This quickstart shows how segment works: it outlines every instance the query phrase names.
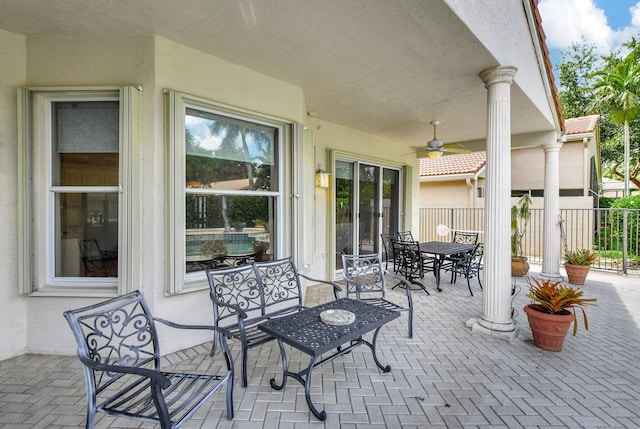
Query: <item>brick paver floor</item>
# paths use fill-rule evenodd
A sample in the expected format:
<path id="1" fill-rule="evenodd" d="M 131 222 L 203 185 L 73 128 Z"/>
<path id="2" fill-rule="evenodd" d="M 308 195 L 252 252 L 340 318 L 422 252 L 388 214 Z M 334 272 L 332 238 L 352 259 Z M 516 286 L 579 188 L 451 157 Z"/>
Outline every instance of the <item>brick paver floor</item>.
<path id="1" fill-rule="evenodd" d="M 464 322 L 481 314 L 482 293 L 474 280 L 474 296 L 470 297 L 464 279 L 453 285 L 443 282 L 444 292 L 436 293 L 431 277 L 426 280 L 431 296 L 417 290 L 414 294 L 415 314 L 413 339 L 406 338 L 406 314 L 385 326 L 378 339 L 380 360 L 393 366 L 391 373 L 381 373 L 374 363 L 368 348 L 360 348 L 314 371 L 312 393 L 315 404 L 327 411 L 328 419 L 321 423 L 309 412 L 301 384 L 290 379 L 284 391 L 271 390 L 268 379 L 281 374 L 278 346 L 275 342 L 251 350 L 249 357 L 249 386 L 242 389 L 237 376 L 234 395 L 235 420 L 225 419 L 223 393 L 218 393 L 184 428 L 279 428 L 294 429 L 317 428 L 572 428 L 640 428 L 640 278 L 592 272 L 583 288 L 586 295 L 598 298 L 598 306 L 588 308 L 590 331 L 581 326 L 576 337 L 568 335 L 562 353 L 546 352 L 534 346 L 526 318 L 521 309 L 527 302 L 524 290 L 513 300 L 519 334 L 512 343 L 471 333 Z M 80 364 L 75 356 L 25 355 L 0 362 L 0 428 L 47 428 L 56 429 L 85 427 L 85 388 Z M 186 370 L 214 371 L 221 365 L 219 354 L 213 361 L 208 355 L 208 343 L 167 356 L 170 366 Z M 96 428 L 144 428 L 153 426 L 99 414 Z M 307 305 L 331 300 L 330 291 L 312 286 L 307 293 Z M 306 356 L 288 347 L 291 369 L 309 363 Z M 232 350 L 238 363 L 240 346 L 232 341 Z"/>

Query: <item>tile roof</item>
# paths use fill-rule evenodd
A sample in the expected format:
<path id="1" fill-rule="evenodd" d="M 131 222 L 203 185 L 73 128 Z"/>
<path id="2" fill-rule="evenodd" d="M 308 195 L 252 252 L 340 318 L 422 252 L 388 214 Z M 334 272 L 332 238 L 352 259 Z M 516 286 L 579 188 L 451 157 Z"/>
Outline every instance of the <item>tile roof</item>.
<path id="1" fill-rule="evenodd" d="M 594 131 L 599 123 L 600 115 L 591 115 L 575 118 L 566 119 L 565 121 L 566 135 L 577 134 L 589 133 Z"/>
<path id="2" fill-rule="evenodd" d="M 474 174 L 481 170 L 486 164 L 486 151 L 474 152 L 466 154 L 447 155 L 439 158 L 420 158 L 420 177 L 436 176 L 440 176 L 456 174 Z"/>

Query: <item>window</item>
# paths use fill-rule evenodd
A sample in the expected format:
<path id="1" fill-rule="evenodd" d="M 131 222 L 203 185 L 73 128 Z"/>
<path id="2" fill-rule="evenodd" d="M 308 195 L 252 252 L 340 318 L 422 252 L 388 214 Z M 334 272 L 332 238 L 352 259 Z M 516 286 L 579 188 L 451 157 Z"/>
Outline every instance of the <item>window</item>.
<path id="1" fill-rule="evenodd" d="M 279 226 L 288 215 L 283 200 L 283 166 L 285 159 L 283 151 L 290 134 L 287 124 L 246 112 L 240 112 L 168 90 L 167 95 L 168 117 L 169 175 L 170 199 L 173 203 L 170 209 L 168 256 L 170 262 L 168 292 L 175 293 L 208 287 L 204 273 L 204 269 L 225 266 L 235 266 L 276 257 L 281 252 L 282 242 L 278 238 L 281 233 Z"/>
<path id="2" fill-rule="evenodd" d="M 134 132 L 132 115 L 139 91 L 131 87 L 89 90 L 77 89 L 20 89 L 20 134 L 21 208 L 21 283 L 23 293 L 62 294 L 111 294 L 128 290 L 130 283 L 121 274 L 130 270 L 125 265 L 130 241 L 127 236 L 129 225 L 123 223 L 132 207 L 129 202 L 130 188 L 126 166 L 130 165 L 131 149 L 137 136 Z"/>

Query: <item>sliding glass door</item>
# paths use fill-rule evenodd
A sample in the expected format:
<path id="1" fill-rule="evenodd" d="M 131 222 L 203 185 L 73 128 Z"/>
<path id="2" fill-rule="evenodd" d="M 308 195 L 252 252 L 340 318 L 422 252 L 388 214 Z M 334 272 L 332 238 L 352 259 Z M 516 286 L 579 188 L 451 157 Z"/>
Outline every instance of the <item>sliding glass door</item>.
<path id="1" fill-rule="evenodd" d="M 335 167 L 335 191 L 336 223 L 335 228 L 336 270 L 342 269 L 341 254 L 361 254 L 380 253 L 380 233 L 393 233 L 397 231 L 400 223 L 400 169 L 351 160 L 336 160 Z"/>

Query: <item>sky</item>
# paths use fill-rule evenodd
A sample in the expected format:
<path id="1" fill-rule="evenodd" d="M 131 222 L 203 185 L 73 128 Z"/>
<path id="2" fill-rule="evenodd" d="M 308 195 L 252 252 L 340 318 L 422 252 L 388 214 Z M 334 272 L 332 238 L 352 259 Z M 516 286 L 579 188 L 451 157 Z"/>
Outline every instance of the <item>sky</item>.
<path id="1" fill-rule="evenodd" d="M 587 44 L 595 45 L 597 53 L 606 54 L 632 37 L 640 35 L 640 0 L 540 0 L 538 6 L 542 19 L 542 24 L 546 37 L 546 42 L 550 52 L 552 63 L 556 66 L 561 60 L 560 52 L 567 49 L 573 42 L 582 43 L 583 37 Z"/>

